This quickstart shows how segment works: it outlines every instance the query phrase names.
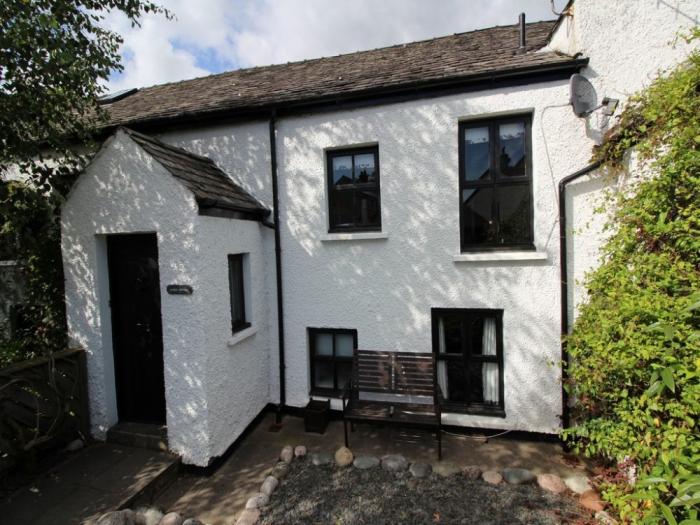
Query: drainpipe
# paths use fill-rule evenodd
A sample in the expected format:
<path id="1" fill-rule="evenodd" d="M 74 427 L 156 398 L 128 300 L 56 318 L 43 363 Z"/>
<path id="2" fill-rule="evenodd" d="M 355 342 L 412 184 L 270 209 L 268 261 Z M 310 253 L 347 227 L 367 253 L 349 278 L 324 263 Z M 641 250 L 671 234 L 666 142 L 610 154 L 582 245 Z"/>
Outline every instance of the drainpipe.
<path id="1" fill-rule="evenodd" d="M 285 363 L 284 315 L 282 281 L 281 248 L 279 214 L 279 200 L 276 145 L 276 110 L 272 110 L 269 122 L 269 136 L 271 163 L 270 162 L 272 186 L 275 253 L 276 283 L 277 311 L 279 376 L 279 402 L 276 414 L 276 422 L 281 424 L 282 411 L 286 402 Z"/>
<path id="2" fill-rule="evenodd" d="M 568 277 L 566 207 L 566 188 L 569 183 L 599 168 L 602 163 L 597 161 L 580 170 L 561 179 L 559 183 L 559 226 L 560 272 L 561 316 L 561 350 L 562 372 L 562 424 L 565 429 L 570 425 L 570 418 L 568 402 L 568 394 L 565 387 L 568 376 L 567 370 L 569 357 L 565 338 L 569 333 L 568 310 Z"/>

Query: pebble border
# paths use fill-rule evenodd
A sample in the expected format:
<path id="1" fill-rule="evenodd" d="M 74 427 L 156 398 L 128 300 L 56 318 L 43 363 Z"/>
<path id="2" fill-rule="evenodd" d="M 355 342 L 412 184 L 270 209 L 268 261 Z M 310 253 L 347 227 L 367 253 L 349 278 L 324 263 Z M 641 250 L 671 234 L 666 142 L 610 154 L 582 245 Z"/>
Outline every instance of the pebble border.
<path id="1" fill-rule="evenodd" d="M 351 468 L 364 469 L 381 468 L 390 472 L 409 472 L 415 477 L 424 477 L 434 473 L 441 476 L 459 475 L 470 480 L 481 480 L 494 486 L 514 484 L 537 483 L 542 489 L 555 494 L 569 493 L 577 495 L 581 505 L 595 514 L 595 518 L 600 523 L 607 525 L 618 525 L 616 521 L 604 510 L 605 505 L 587 477 L 583 475 L 571 476 L 563 480 L 558 475 L 549 473 L 536 475 L 530 470 L 522 468 L 506 468 L 499 470 L 483 470 L 473 465 L 460 467 L 448 462 L 432 464 L 415 462 L 411 463 L 403 456 L 396 453 L 379 457 L 368 455 L 355 456 L 349 448 L 341 447 L 332 455 L 327 453 L 307 454 L 307 447 L 303 445 L 292 446 L 287 444 L 281 451 L 277 463 L 271 468 L 260 488 L 259 492 L 251 496 L 246 502 L 245 509 L 236 520 L 235 525 L 256 525 L 260 516 L 260 508 L 268 504 L 271 496 L 285 475 L 290 464 L 295 460 L 302 460 L 312 455 L 312 463 L 317 466 L 330 465 L 340 468 Z M 371 458 L 371 466 L 367 466 L 367 458 Z M 363 457 L 364 461 L 356 462 Z"/>

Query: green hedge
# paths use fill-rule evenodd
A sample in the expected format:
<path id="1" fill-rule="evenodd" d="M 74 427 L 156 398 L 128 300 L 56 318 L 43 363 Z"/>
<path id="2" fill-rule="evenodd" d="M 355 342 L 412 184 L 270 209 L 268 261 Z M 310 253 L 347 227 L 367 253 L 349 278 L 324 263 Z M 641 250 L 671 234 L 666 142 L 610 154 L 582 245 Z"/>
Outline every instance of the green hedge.
<path id="1" fill-rule="evenodd" d="M 613 169 L 621 167 L 626 153 L 633 147 L 655 175 L 640 182 L 631 194 L 610 196 L 606 204 L 611 235 L 603 250 L 602 265 L 587 277 L 588 301 L 582 308 L 567 342 L 570 357 L 568 389 L 575 403 L 572 428 L 564 430 L 564 437 L 579 451 L 613 464 L 623 461 L 636 467 L 638 480 L 631 485 L 621 476 L 609 478 L 603 493 L 625 523 L 699 524 L 700 484 L 700 440 L 698 424 L 700 406 L 700 55 L 695 51 L 685 63 L 633 99 L 622 114 L 619 128 L 593 155 Z"/>

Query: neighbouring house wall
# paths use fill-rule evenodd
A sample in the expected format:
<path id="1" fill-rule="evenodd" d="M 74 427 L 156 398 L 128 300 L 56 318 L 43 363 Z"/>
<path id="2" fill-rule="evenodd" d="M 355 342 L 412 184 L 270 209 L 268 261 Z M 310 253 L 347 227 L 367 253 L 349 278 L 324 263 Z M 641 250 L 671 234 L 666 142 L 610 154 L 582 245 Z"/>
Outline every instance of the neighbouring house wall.
<path id="1" fill-rule="evenodd" d="M 568 106 L 568 85 L 563 81 L 334 113 L 281 120 L 278 133 L 287 351 L 288 405 L 303 406 L 309 398 L 309 369 L 307 327 L 356 328 L 360 348 L 431 352 L 431 307 L 496 308 L 504 309 L 505 418 L 449 414 L 445 423 L 555 433 L 560 426 L 561 400 L 560 370 L 555 364 L 560 357 L 559 280 L 557 224 L 557 181 L 586 163 L 590 149 L 585 127 Z M 535 209 L 535 245 L 545 260 L 495 260 L 479 262 L 455 262 L 459 253 L 458 128 L 459 120 L 507 113 L 532 113 L 533 186 Z M 371 143 L 379 144 L 382 228 L 387 238 L 370 240 L 329 240 L 327 233 L 327 210 L 325 149 Z"/>
<path id="2" fill-rule="evenodd" d="M 204 387 L 208 401 L 210 456 L 220 456 L 263 409 L 269 401 L 269 356 L 277 349 L 270 344 L 269 333 L 277 327 L 270 324 L 268 312 L 268 297 L 269 293 L 267 275 L 274 270 L 274 257 L 270 252 L 272 238 L 270 230 L 257 221 L 237 220 L 199 216 L 197 220 L 197 235 L 200 240 L 199 249 L 203 260 L 200 268 L 198 293 L 205 299 L 206 309 L 202 311 L 205 339 L 203 343 L 207 357 L 207 373 Z M 232 335 L 228 267 L 227 255 L 239 253 L 247 254 L 244 263 L 244 282 L 246 319 L 252 326 Z"/>
<path id="3" fill-rule="evenodd" d="M 693 0 L 679 0 L 672 2 L 652 0 L 640 0 L 631 5 L 627 2 L 610 2 L 602 0 L 576 0 L 572 7 L 572 16 L 565 17 L 552 39 L 549 47 L 572 55 L 578 53 L 590 58 L 589 66 L 582 71 L 595 87 L 599 102 L 604 96 L 620 99 L 619 113 L 630 96 L 652 83 L 654 79 L 684 60 L 694 44 L 687 44 L 677 36 L 700 24 L 700 3 Z M 599 265 L 600 247 L 607 237 L 603 227 L 609 216 L 604 213 L 594 213 L 601 206 L 606 192 L 625 188 L 639 168 L 634 159 L 627 159 L 626 176 L 619 178 L 600 169 L 571 184 L 567 192 L 567 223 L 570 236 L 567 248 L 569 293 L 569 320 L 571 325 L 586 294 L 584 283 L 585 274 Z M 590 135 L 598 144 L 604 135 L 615 123 L 615 119 L 603 116 L 600 110 L 582 121 L 588 126 Z"/>
<path id="4" fill-rule="evenodd" d="M 197 291 L 201 268 L 195 228 L 196 206 L 193 196 L 156 162 L 139 148 L 123 133 L 119 133 L 104 146 L 73 188 L 62 210 L 62 243 L 66 285 L 67 322 L 71 344 L 85 348 L 88 353 L 88 375 L 92 432 L 97 438 L 103 438 L 107 429 L 117 421 L 109 298 L 106 235 L 116 233 L 157 232 L 161 289 L 165 387 L 169 446 L 188 463 L 206 464 L 210 458 L 206 375 L 207 351 L 201 313 L 205 305 L 205 297 L 197 292 L 190 296 L 165 294 L 165 286 L 170 283 L 189 284 Z"/>

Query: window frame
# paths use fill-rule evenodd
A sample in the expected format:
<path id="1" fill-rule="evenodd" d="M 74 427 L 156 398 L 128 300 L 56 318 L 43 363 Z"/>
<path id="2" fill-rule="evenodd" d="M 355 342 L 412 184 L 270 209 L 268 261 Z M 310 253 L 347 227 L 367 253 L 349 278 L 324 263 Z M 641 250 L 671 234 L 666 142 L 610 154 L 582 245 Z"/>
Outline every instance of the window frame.
<path id="1" fill-rule="evenodd" d="M 534 194 L 532 170 L 532 113 L 523 113 L 499 117 L 472 119 L 459 121 L 458 128 L 459 221 L 460 227 L 460 253 L 528 250 L 535 251 L 534 236 Z M 508 185 L 525 185 L 529 187 L 529 239 L 522 242 L 516 242 L 504 244 L 494 243 L 467 243 L 465 217 L 462 200 L 464 190 L 486 188 L 492 188 L 493 192 L 492 203 L 492 219 L 494 215 L 493 207 L 497 201 L 497 188 Z M 500 166 L 498 162 L 499 141 L 498 126 L 502 124 L 525 122 L 525 177 L 509 177 L 500 175 Z M 493 176 L 487 181 L 466 181 L 465 173 L 466 165 L 465 161 L 466 149 L 464 138 L 466 129 L 487 127 L 489 131 L 489 165 Z"/>
<path id="2" fill-rule="evenodd" d="M 245 260 L 246 262 L 246 254 L 242 253 L 227 255 L 228 271 L 231 329 L 233 335 L 251 326 L 251 323 L 247 320 L 246 311 Z M 240 320 L 236 315 L 236 300 L 234 296 L 240 294 L 240 306 L 242 313 Z M 240 268 L 240 275 L 234 275 L 234 261 L 236 261 L 237 267 Z"/>
<path id="3" fill-rule="evenodd" d="M 461 308 L 431 308 L 432 344 L 436 360 L 436 370 L 438 361 L 462 361 L 466 372 L 470 364 L 475 363 L 496 362 L 499 368 L 499 401 L 498 405 L 479 403 L 462 403 L 446 399 L 448 393 L 445 393 L 443 404 L 445 411 L 449 412 L 505 418 L 504 387 L 504 362 L 503 339 L 503 309 Z M 494 317 L 496 321 L 496 356 L 475 355 L 470 352 L 466 337 L 462 333 L 462 354 L 439 354 L 439 334 L 438 319 L 445 314 L 459 314 L 463 316 L 462 320 L 469 317 Z"/>
<path id="4" fill-rule="evenodd" d="M 337 398 L 342 395 L 342 389 L 338 387 L 338 374 L 336 362 L 349 363 L 352 365 L 353 357 L 340 357 L 336 356 L 336 335 L 353 335 L 353 349 L 357 349 L 357 330 L 345 328 L 323 328 L 307 327 L 309 354 L 310 374 L 309 378 L 310 394 L 319 396 Z M 334 387 L 332 389 L 319 387 L 315 387 L 315 373 L 316 361 L 331 363 L 333 364 L 333 383 Z M 316 334 L 331 334 L 333 337 L 333 356 L 321 356 L 315 355 Z"/>
<path id="5" fill-rule="evenodd" d="M 327 177 L 326 177 L 328 201 L 328 233 L 359 232 L 381 232 L 382 228 L 380 168 L 379 157 L 379 147 L 376 143 L 375 145 L 350 147 L 326 150 L 326 165 Z M 335 197 L 335 192 L 342 191 L 353 191 L 353 211 L 356 207 L 355 195 L 358 190 L 354 183 L 355 188 L 343 190 L 336 190 L 333 186 L 333 160 L 335 157 L 348 156 L 353 156 L 353 174 L 354 172 L 354 155 L 371 154 L 374 156 L 378 214 L 378 224 L 369 226 L 362 226 L 355 224 L 347 226 L 333 226 L 333 208 Z"/>

